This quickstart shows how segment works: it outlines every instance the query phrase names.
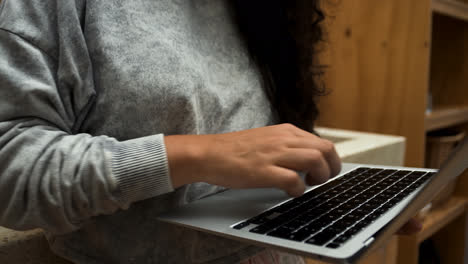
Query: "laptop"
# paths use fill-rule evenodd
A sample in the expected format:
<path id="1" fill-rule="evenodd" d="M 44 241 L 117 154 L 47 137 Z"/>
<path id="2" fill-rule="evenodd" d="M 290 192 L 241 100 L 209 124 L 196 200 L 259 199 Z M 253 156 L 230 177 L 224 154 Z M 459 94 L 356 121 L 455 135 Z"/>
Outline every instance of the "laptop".
<path id="1" fill-rule="evenodd" d="M 295 198 L 288 197 L 283 191 L 275 189 L 254 189 L 228 190 L 177 208 L 160 216 L 159 220 L 255 245 L 272 248 L 331 263 L 353 263 L 384 244 L 394 234 L 412 217 L 435 197 L 440 189 L 463 172 L 468 166 L 468 137 L 453 151 L 440 170 L 389 166 L 374 166 L 344 163 L 341 172 L 338 176 L 319 186 L 309 187 L 302 196 Z"/>

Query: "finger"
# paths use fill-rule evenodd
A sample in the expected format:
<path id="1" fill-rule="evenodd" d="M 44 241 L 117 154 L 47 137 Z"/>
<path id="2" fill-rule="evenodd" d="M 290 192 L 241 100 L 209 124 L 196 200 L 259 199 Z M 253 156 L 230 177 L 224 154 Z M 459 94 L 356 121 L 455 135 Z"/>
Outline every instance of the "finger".
<path id="1" fill-rule="evenodd" d="M 329 165 L 330 171 L 332 177 L 338 175 L 341 170 L 341 161 L 333 143 L 327 140 L 319 138 L 313 134 L 307 133 L 310 135 L 297 137 L 295 138 L 289 139 L 287 143 L 287 147 L 292 148 L 301 148 L 314 149 L 318 150 L 322 153 Z"/>
<path id="2" fill-rule="evenodd" d="M 298 171 L 305 172 L 307 175 L 306 179 L 308 184 L 313 185 L 322 183 L 327 181 L 331 176 L 331 172 L 328 163 L 321 152 L 317 150 L 313 149 L 290 149 L 286 151 L 279 154 L 275 163 L 279 166 L 287 168 L 293 170 Z"/>
<path id="3" fill-rule="evenodd" d="M 299 196 L 303 194 L 305 190 L 305 184 L 296 172 L 292 170 L 286 168 L 278 167 L 272 167 L 268 175 L 268 179 L 264 182 L 269 182 L 272 187 L 278 188 L 283 190 L 289 195 L 295 197 Z"/>
<path id="4" fill-rule="evenodd" d="M 419 221 L 415 219 L 410 219 L 397 233 L 397 234 L 402 235 L 409 235 L 417 233 L 422 230 L 422 223 Z"/>

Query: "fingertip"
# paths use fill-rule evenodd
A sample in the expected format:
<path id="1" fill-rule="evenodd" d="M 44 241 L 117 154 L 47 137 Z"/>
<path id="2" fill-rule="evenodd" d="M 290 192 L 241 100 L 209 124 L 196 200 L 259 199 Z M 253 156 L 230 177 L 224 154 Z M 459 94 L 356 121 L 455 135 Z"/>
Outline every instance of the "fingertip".
<path id="1" fill-rule="evenodd" d="M 274 174 L 276 179 L 273 186 L 274 186 L 286 192 L 290 196 L 297 197 L 301 195 L 305 192 L 306 187 L 304 182 L 297 172 L 287 169 L 280 169 Z"/>
<path id="2" fill-rule="evenodd" d="M 306 188 L 305 184 L 301 181 L 301 183 L 298 187 L 296 191 L 293 195 L 294 197 L 298 197 L 304 194 L 304 193 L 306 189 Z"/>
<path id="3" fill-rule="evenodd" d="M 332 178 L 340 174 L 340 173 L 342 169 L 342 163 L 340 160 L 336 163 L 336 167 L 334 168 L 333 175 L 330 177 Z"/>

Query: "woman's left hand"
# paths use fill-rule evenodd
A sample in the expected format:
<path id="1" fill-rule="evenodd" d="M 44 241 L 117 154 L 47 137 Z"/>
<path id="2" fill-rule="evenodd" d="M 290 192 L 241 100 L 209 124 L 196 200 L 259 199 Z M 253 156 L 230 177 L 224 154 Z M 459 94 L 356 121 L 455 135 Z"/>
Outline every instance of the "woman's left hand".
<path id="1" fill-rule="evenodd" d="M 415 218 L 411 218 L 397 233 L 399 235 L 412 235 L 417 233 L 421 231 L 423 227 L 423 226 L 421 221 Z"/>

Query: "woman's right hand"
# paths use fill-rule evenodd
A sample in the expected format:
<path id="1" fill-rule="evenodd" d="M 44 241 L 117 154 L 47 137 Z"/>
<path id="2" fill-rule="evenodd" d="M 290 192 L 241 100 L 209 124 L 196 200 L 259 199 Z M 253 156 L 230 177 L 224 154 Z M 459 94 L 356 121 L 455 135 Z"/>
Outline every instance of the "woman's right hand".
<path id="1" fill-rule="evenodd" d="M 194 182 L 205 182 L 230 188 L 257 188 L 272 187 L 281 189 L 293 196 L 300 196 L 305 191 L 305 185 L 297 172 L 306 172 L 306 182 L 310 185 L 320 184 L 337 175 L 341 169 L 341 162 L 331 142 L 289 124 L 282 124 L 273 126 L 252 129 L 222 134 L 204 135 L 191 135 L 169 136 L 165 137 L 165 141 L 170 171 L 174 188 Z"/>

